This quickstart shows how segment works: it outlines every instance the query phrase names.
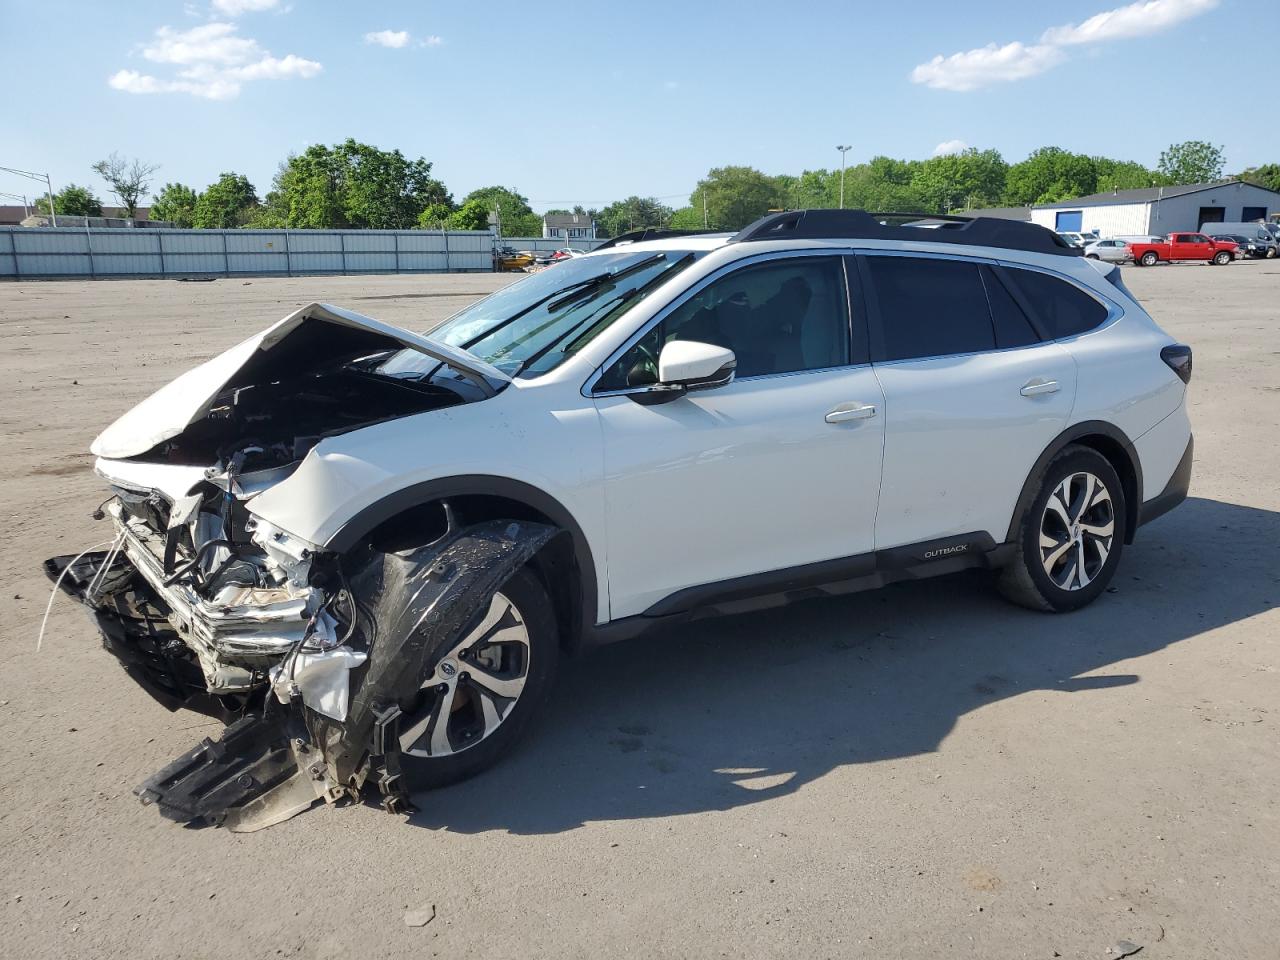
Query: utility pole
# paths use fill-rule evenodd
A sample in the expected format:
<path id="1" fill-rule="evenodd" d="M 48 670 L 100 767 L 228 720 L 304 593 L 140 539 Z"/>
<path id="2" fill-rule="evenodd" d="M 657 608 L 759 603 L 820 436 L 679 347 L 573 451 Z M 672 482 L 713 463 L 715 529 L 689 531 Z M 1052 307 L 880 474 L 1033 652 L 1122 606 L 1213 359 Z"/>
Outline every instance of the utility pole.
<path id="1" fill-rule="evenodd" d="M 840 181 L 839 204 L 840 209 L 844 209 L 845 189 L 845 180 L 846 158 L 847 152 L 852 148 L 851 145 L 837 145 L 836 149 L 841 153 L 841 172 Z"/>
<path id="2" fill-rule="evenodd" d="M 0 192 L 0 197 L 16 200 L 21 200 L 22 202 L 24 214 L 24 218 L 30 216 L 30 207 L 29 198 L 25 195 L 19 195 Z"/>
<path id="3" fill-rule="evenodd" d="M 38 181 L 42 181 L 46 184 L 51 216 L 52 226 L 57 227 L 56 211 L 50 177 L 47 173 L 38 173 L 14 168 L 0 167 L 0 171 L 7 172 Z"/>
<path id="4" fill-rule="evenodd" d="M 708 223 L 708 213 L 706 188 L 704 185 L 702 192 L 702 201 L 704 220 L 704 230 L 709 228 Z"/>

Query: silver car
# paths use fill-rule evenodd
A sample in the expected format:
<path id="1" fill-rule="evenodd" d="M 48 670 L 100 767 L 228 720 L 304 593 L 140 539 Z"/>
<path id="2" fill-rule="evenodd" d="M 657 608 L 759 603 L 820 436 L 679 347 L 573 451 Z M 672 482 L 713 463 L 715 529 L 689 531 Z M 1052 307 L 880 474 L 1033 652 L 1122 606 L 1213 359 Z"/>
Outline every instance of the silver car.
<path id="1" fill-rule="evenodd" d="M 1119 239 L 1103 239 L 1094 241 L 1085 245 L 1084 250 L 1085 257 L 1098 260 L 1123 263 L 1130 262 L 1133 258 L 1131 247 L 1126 241 Z"/>

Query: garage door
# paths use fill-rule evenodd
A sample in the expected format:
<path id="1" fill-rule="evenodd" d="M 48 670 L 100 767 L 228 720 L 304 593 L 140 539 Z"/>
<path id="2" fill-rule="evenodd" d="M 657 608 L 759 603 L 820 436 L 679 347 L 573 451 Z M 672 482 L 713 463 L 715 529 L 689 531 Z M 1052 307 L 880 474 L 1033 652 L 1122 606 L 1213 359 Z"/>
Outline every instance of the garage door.
<path id="1" fill-rule="evenodd" d="M 1055 229 L 1059 231 L 1065 231 L 1080 232 L 1082 229 L 1082 211 L 1059 211 L 1056 215 Z"/>
<path id="2" fill-rule="evenodd" d="M 1265 220 L 1268 208 L 1259 206 L 1245 206 L 1242 210 L 1241 221 L 1248 222 L 1258 220 Z"/>

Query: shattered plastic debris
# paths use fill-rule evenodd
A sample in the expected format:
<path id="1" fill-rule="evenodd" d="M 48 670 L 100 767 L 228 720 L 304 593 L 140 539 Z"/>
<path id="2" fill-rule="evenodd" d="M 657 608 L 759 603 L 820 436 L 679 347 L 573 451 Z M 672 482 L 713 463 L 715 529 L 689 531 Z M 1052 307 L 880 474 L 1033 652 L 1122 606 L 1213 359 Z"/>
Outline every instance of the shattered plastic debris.
<path id="1" fill-rule="evenodd" d="M 434 904 L 430 904 L 421 908 L 407 911 L 404 916 L 404 922 L 407 927 L 422 927 L 430 923 L 436 916 L 436 908 Z"/>
<path id="2" fill-rule="evenodd" d="M 1119 958 L 1127 957 L 1136 954 L 1144 948 L 1127 940 L 1121 940 L 1108 949 L 1108 953 L 1112 956 Z"/>

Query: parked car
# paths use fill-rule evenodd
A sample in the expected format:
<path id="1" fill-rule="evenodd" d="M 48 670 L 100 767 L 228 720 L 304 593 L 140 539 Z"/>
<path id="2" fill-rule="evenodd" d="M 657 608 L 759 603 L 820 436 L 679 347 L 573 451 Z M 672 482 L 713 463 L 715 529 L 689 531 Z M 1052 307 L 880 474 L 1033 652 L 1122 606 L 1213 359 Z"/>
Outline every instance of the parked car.
<path id="1" fill-rule="evenodd" d="M 1172 233 L 1164 241 L 1147 243 L 1135 242 L 1130 245 L 1135 262 L 1144 266 L 1153 266 L 1161 262 L 1194 261 L 1201 260 L 1211 264 L 1222 265 L 1230 263 L 1238 255 L 1239 245 L 1232 241 L 1216 241 L 1201 233 Z"/>
<path id="2" fill-rule="evenodd" d="M 991 570 L 1009 600 L 1039 612 L 1072 612 L 1101 597 L 1140 528 L 1181 503 L 1189 487 L 1193 441 L 1185 406 L 1192 351 L 1166 334 L 1126 289 L 1115 265 L 1087 259 L 1046 228 L 1003 220 L 955 218 L 933 230 L 880 222 L 863 211 L 811 210 L 771 214 L 731 236 L 683 236 L 605 247 L 504 287 L 423 336 L 335 306 L 313 303 L 175 380 L 104 429 L 90 448 L 112 495 L 99 510 L 112 528 L 110 548 L 48 560 L 47 573 L 87 606 L 113 654 L 156 700 L 234 720 L 216 743 L 206 740 L 137 790 L 170 818 L 252 829 L 370 786 L 390 809 L 403 809 L 409 790 L 459 780 L 505 755 L 547 699 L 562 654 L 690 620 L 975 568 Z"/>
<path id="3" fill-rule="evenodd" d="M 1254 258 L 1266 258 L 1274 255 L 1274 242 L 1269 239 L 1265 241 L 1250 238 L 1242 235 L 1223 234 L 1213 233 L 1210 238 L 1216 241 L 1229 241 L 1237 244 L 1239 256 Z"/>
<path id="4" fill-rule="evenodd" d="M 1058 235 L 1062 237 L 1074 246 L 1082 248 L 1091 242 L 1097 241 L 1098 237 L 1096 233 L 1086 233 L 1071 231 L 1058 231 Z"/>
<path id="5" fill-rule="evenodd" d="M 497 247 L 494 254 L 495 269 L 499 272 L 522 271 L 536 261 L 533 253 L 526 251 L 518 251 L 508 246 Z"/>
<path id="6" fill-rule="evenodd" d="M 1084 246 L 1084 254 L 1087 258 L 1120 263 L 1132 261 L 1133 257 L 1129 244 L 1122 240 L 1114 239 L 1094 240 Z"/>
<path id="7" fill-rule="evenodd" d="M 1263 249 L 1263 256 L 1274 258 L 1277 254 L 1277 237 L 1264 222 L 1254 221 L 1250 222 L 1235 222 L 1207 223 L 1201 226 L 1201 232 L 1213 236 L 1240 236 L 1261 245 Z"/>

